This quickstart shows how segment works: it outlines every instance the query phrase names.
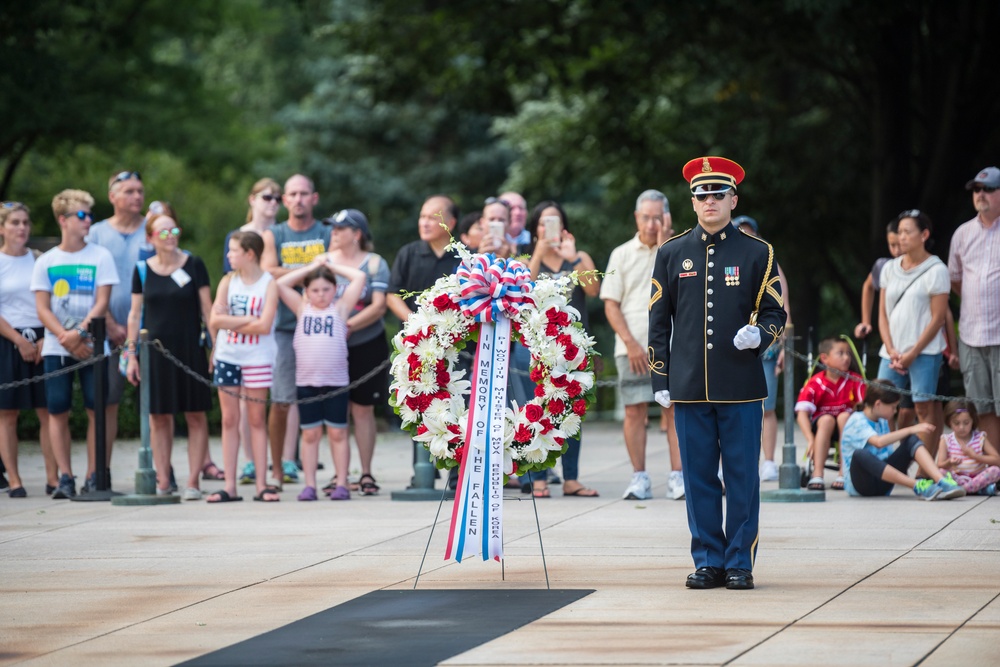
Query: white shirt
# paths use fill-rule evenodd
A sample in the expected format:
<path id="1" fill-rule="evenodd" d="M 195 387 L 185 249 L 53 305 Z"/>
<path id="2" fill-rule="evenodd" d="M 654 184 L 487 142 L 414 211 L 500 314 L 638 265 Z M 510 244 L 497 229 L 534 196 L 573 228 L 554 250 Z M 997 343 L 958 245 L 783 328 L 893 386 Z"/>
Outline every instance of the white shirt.
<path id="1" fill-rule="evenodd" d="M 947 267 L 937 256 L 932 255 L 920 264 L 907 270 L 902 269 L 903 256 L 895 258 L 885 264 L 879 281 L 885 293 L 886 310 L 891 338 L 895 347 L 900 353 L 904 353 L 913 347 L 931 320 L 931 296 L 950 293 L 950 285 Z M 943 332 L 940 328 L 929 344 L 922 350 L 920 354 L 941 354 L 947 346 Z M 890 359 L 884 344 L 880 350 L 880 357 Z"/>
<path id="2" fill-rule="evenodd" d="M 118 276 L 113 257 L 107 249 L 93 244 L 87 244 L 80 251 L 66 252 L 57 247 L 50 249 L 35 261 L 30 287 L 33 292 L 43 291 L 51 294 L 50 306 L 53 313 L 65 328 L 75 328 L 84 320 L 95 304 L 97 287 L 118 284 Z M 43 356 L 71 356 L 59 343 L 57 336 L 46 327 Z"/>
<path id="3" fill-rule="evenodd" d="M 610 255 L 606 274 L 603 278 L 600 291 L 600 299 L 618 301 L 630 333 L 642 347 L 646 347 L 648 338 L 649 301 L 651 296 L 651 279 L 658 246 L 650 247 L 641 242 L 637 233 L 631 240 L 615 248 Z M 628 356 L 627 346 L 616 332 L 614 356 Z"/>
<path id="4" fill-rule="evenodd" d="M 35 295 L 30 286 L 35 260 L 33 253 L 29 251 L 23 255 L 15 257 L 0 252 L 0 316 L 14 329 L 38 328 L 42 325 L 37 315 Z"/>

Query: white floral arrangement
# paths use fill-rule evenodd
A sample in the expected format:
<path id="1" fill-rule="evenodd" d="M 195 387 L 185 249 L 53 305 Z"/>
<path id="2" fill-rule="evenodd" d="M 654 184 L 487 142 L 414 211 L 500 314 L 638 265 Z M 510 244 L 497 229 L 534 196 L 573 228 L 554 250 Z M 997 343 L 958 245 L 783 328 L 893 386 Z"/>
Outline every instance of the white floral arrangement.
<path id="1" fill-rule="evenodd" d="M 526 279 L 519 284 L 521 305 L 506 311 L 511 320 L 511 339 L 522 342 L 531 353 L 530 378 L 535 384 L 534 397 L 524 405 L 506 409 L 504 430 L 505 475 L 519 474 L 551 468 L 566 448 L 565 439 L 579 435 L 583 418 L 595 399 L 594 342 L 580 323 L 580 313 L 570 306 L 568 300 L 576 275 L 555 278 L 543 277 L 533 283 Z M 456 369 L 460 351 L 478 339 L 479 323 L 463 297 L 460 273 L 443 277 L 417 297 L 418 309 L 393 339 L 390 399 L 406 430 L 427 448 L 439 469 L 459 466 L 466 452 L 465 431 L 468 419 L 468 397 L 472 387 L 464 370 Z M 491 255 L 472 255 L 459 243 L 452 244 L 462 257 L 465 270 L 478 263 L 500 272 L 514 270 L 523 273 L 527 268 L 516 260 L 497 259 Z"/>

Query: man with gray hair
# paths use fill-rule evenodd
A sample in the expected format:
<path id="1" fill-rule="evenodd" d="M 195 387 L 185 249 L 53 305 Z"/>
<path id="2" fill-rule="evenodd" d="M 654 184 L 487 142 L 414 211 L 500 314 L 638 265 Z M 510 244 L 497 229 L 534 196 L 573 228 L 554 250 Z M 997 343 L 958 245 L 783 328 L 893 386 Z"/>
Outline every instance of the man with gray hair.
<path id="1" fill-rule="evenodd" d="M 625 442 L 634 471 L 633 478 L 622 496 L 626 499 L 641 500 L 652 498 L 651 482 L 646 469 L 646 456 L 648 404 L 654 400 L 650 381 L 647 345 L 649 292 L 651 275 L 658 247 L 672 235 L 672 223 L 667 197 L 657 190 L 645 190 L 636 200 L 634 215 L 637 232 L 633 238 L 612 251 L 600 292 L 608 321 L 615 332 L 615 360 L 619 378 L 619 389 L 625 411 L 623 428 Z M 666 416 L 671 468 L 667 494 L 670 499 L 684 499 L 685 491 L 672 408 L 662 408 Z"/>

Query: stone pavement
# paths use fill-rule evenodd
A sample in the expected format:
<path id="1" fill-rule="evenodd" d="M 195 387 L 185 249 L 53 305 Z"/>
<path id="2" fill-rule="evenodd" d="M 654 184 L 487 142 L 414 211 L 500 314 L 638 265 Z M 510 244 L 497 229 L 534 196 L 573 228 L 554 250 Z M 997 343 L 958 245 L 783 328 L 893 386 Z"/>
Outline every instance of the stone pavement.
<path id="1" fill-rule="evenodd" d="M 682 584 L 691 567 L 684 503 L 664 499 L 668 460 L 664 440 L 651 425 L 649 464 L 657 498 L 641 503 L 619 499 L 631 473 L 617 423 L 587 424 L 581 462 L 584 482 L 602 492 L 598 499 L 554 497 L 537 502 L 552 588 L 596 588 L 596 593 L 496 640 L 445 661 L 444 665 L 926 665 L 997 665 L 1000 658 L 1000 498 L 973 497 L 926 503 L 903 489 L 884 499 L 856 499 L 828 490 L 826 503 L 763 504 L 756 591 L 690 591 Z M 372 591 L 412 588 L 438 503 L 392 502 L 389 492 L 407 485 L 412 450 L 401 434 L 381 434 L 374 469 L 383 493 L 346 502 L 295 503 L 300 484 L 287 485 L 280 504 L 252 503 L 253 487 L 241 487 L 245 502 L 214 506 L 197 501 L 168 506 L 126 507 L 52 500 L 43 494 L 44 475 L 37 443 L 22 444 L 21 468 L 30 497 L 22 501 L 0 496 L 0 665 L 171 665 L 250 638 Z M 445 519 L 438 522 L 419 589 L 538 588 L 545 584 L 531 501 L 507 503 L 505 581 L 497 562 L 444 563 Z M 117 491 L 132 491 L 137 442 L 116 444 L 113 473 Z M 176 469 L 187 469 L 182 448 L 173 455 Z M 80 446 L 73 461 L 82 468 L 86 457 Z M 203 489 L 220 488 L 221 482 L 203 482 Z M 211 447 L 220 461 L 218 440 Z"/>

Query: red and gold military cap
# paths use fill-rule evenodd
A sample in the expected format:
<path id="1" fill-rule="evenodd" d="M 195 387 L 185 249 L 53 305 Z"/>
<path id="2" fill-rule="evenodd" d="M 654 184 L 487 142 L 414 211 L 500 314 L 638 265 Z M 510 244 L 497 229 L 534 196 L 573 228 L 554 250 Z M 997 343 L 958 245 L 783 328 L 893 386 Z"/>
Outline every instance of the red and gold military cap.
<path id="1" fill-rule="evenodd" d="M 683 168 L 682 172 L 684 177 L 690 184 L 692 193 L 708 193 L 724 191 L 729 188 L 735 188 L 745 178 L 745 171 L 738 163 L 722 157 L 714 156 L 707 156 L 690 160 Z"/>

